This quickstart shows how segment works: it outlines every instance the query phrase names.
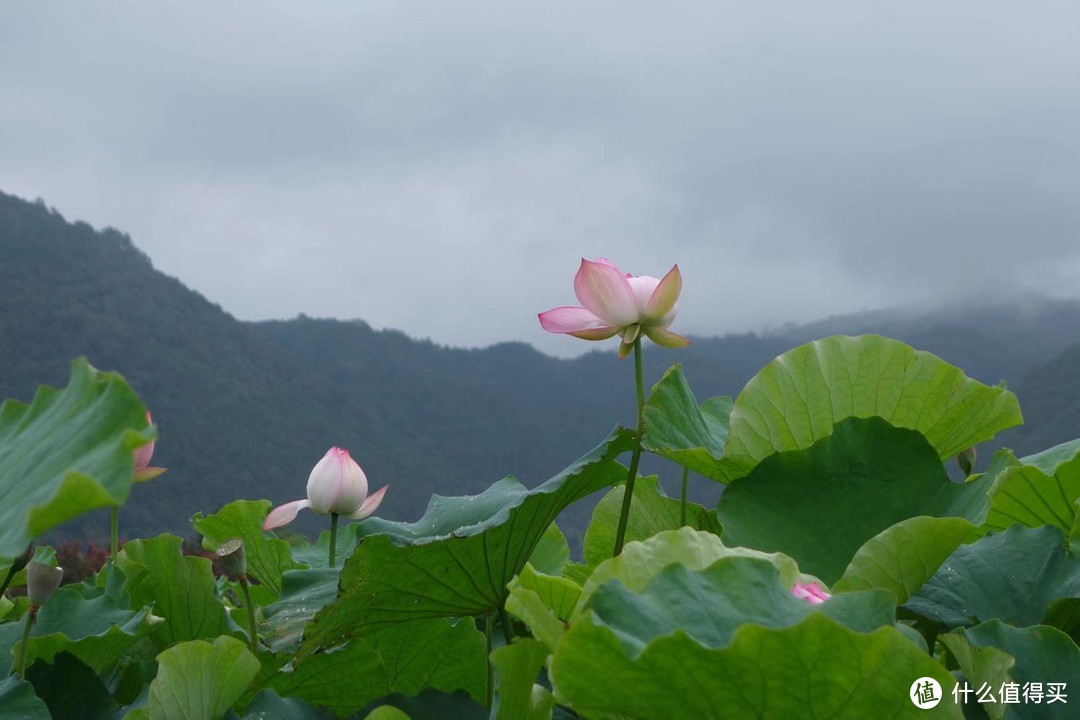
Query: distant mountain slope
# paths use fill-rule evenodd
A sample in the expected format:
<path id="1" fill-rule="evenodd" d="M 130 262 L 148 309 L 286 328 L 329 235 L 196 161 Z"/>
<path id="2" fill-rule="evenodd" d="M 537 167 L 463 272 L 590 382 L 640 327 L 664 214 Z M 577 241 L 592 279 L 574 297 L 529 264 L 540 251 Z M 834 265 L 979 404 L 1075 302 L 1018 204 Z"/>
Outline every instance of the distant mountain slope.
<path id="1" fill-rule="evenodd" d="M 1047 364 L 1034 370 L 1016 390 L 1021 399 L 1026 421 L 1023 427 L 1004 433 L 1001 439 L 1003 445 L 1013 448 L 1019 455 L 1027 455 L 1053 446 L 1080 437 L 1080 344 L 1069 347 Z"/>
<path id="2" fill-rule="evenodd" d="M 163 478 L 136 489 L 122 516 L 125 534 L 144 535 L 167 530 L 189 532 L 188 517 L 196 511 L 212 512 L 231 499 L 268 497 L 277 502 L 302 497 L 308 471 L 331 444 L 349 447 L 376 486 L 392 484 L 382 515 L 414 520 L 432 494 L 474 493 L 506 474 L 516 474 L 529 486 L 540 482 L 595 445 L 618 420 L 633 420 L 632 364 L 615 359 L 613 343 L 575 360 L 553 359 L 517 342 L 476 350 L 445 348 L 392 331 L 375 331 L 364 322 L 309 319 L 253 323 L 240 322 L 175 279 L 160 273 L 123 233 L 68 222 L 56 211 L 0 193 L 0 396 L 29 400 L 38 384 L 64 385 L 71 359 L 84 354 L 97 366 L 122 371 L 151 408 L 162 436 L 154 462 L 170 468 Z M 1018 307 L 949 311 L 912 317 L 898 315 L 853 315 L 761 335 L 696 338 L 690 348 L 674 351 L 649 346 L 646 356 L 647 383 L 655 382 L 670 363 L 681 362 L 699 398 L 737 392 L 753 374 L 776 355 L 806 339 L 839 332 L 880 331 L 937 353 L 986 383 L 1005 379 L 1014 386 L 1080 336 L 1080 304 L 1044 301 Z M 580 530 L 589 509 L 580 507 L 567 522 Z M 95 519 L 88 532 L 104 531 L 105 521 Z M 300 529 L 321 527 L 309 519 Z"/>

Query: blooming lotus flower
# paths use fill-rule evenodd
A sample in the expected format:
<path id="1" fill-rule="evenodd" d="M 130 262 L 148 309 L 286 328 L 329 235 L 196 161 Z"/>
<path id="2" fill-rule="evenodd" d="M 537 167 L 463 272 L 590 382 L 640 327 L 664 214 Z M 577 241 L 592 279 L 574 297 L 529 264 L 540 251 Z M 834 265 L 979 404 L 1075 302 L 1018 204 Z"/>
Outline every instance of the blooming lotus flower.
<path id="1" fill-rule="evenodd" d="M 382 501 L 388 485 L 369 496 L 367 478 L 361 468 L 350 456 L 348 451 L 335 446 L 330 449 L 311 471 L 307 484 L 307 499 L 290 502 L 273 509 L 266 518 L 263 529 L 267 530 L 287 524 L 294 520 L 300 509 L 309 508 L 318 514 L 334 514 L 353 519 L 363 519 L 373 514 Z"/>
<path id="2" fill-rule="evenodd" d="M 817 582 L 806 584 L 796 582 L 792 589 L 792 594 L 795 598 L 804 600 L 812 605 L 818 605 L 823 603 L 832 596 L 823 590 Z"/>
<path id="3" fill-rule="evenodd" d="M 619 355 L 624 358 L 633 347 L 633 343 L 642 335 L 664 347 L 681 347 L 689 344 L 689 340 L 667 329 L 675 318 L 677 301 L 681 291 L 681 277 L 677 264 L 660 281 L 654 277 L 624 275 L 614 264 L 603 258 L 593 261 L 583 259 L 574 281 L 575 293 L 582 306 L 563 306 L 538 314 L 541 325 L 547 332 L 567 334 L 587 340 L 602 340 L 618 335 L 622 338 Z"/>
<path id="4" fill-rule="evenodd" d="M 135 473 L 134 478 L 135 482 L 144 482 L 152 479 L 164 473 L 167 469 L 158 467 L 151 467 L 149 466 L 155 447 L 155 441 L 149 443 L 141 446 L 134 450 Z M 153 422 L 149 410 L 146 414 L 147 425 L 153 426 Z"/>

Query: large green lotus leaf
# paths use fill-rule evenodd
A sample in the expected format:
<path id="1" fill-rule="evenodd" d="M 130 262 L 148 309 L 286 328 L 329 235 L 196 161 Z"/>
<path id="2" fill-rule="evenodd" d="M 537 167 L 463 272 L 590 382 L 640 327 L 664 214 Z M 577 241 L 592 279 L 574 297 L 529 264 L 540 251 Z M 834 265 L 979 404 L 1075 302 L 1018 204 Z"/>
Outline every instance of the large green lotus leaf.
<path id="1" fill-rule="evenodd" d="M 119 570 L 110 565 L 103 571 L 111 577 L 103 589 L 88 582 L 62 587 L 41 607 L 29 641 L 27 655 L 29 663 L 39 659 L 50 663 L 57 654 L 67 652 L 103 676 L 129 649 L 150 632 L 159 619 L 152 616 L 148 606 L 133 612 L 129 597 L 123 588 L 124 577 Z M 0 648 L 13 654 L 18 653 L 21 636 L 21 623 L 0 625 Z"/>
<path id="2" fill-rule="evenodd" d="M 408 714 L 397 708 L 392 706 L 382 706 L 372 710 L 363 720 L 411 720 Z"/>
<path id="3" fill-rule="evenodd" d="M 728 418 L 734 402 L 728 397 L 711 398 L 699 407 L 679 364 L 670 368 L 653 388 L 644 408 L 645 431 L 643 439 L 643 447 L 702 475 L 715 479 L 723 479 L 719 462 L 728 434 Z"/>
<path id="4" fill-rule="evenodd" d="M 1009 672 L 1015 664 L 1015 659 L 1004 651 L 992 646 L 978 647 L 971 645 L 962 635 L 963 629 L 939 637 L 952 655 L 963 674 L 963 681 L 977 693 L 989 687 L 996 700 L 1001 700 L 1000 692 L 1004 684 L 1012 682 Z M 999 720 L 1005 716 L 1008 706 L 999 702 L 992 703 L 986 702 L 978 706 L 993 720 Z M 966 707 L 975 703 L 979 695 L 966 696 L 970 702 L 964 702 Z M 959 690 L 961 687 L 958 682 L 954 689 Z M 978 717 L 983 717 L 975 713 L 971 713 Z"/>
<path id="5" fill-rule="evenodd" d="M 997 717 L 1053 720 L 1075 717 L 1075 697 L 1069 697 L 1080 684 L 1080 648 L 1066 635 L 1055 628 L 1039 625 L 1031 627 L 1014 627 L 995 619 L 970 628 L 962 628 L 941 636 L 940 640 L 956 657 L 968 680 L 968 685 L 977 690 L 984 682 L 990 685 L 995 696 L 999 696 L 1001 683 L 1009 680 L 1019 685 L 1020 703 L 1002 706 L 1009 710 L 1002 714 L 999 707 Z M 1025 701 L 1022 689 L 1032 683 L 1040 683 L 1044 694 L 1043 702 Z M 1046 695 L 1050 683 L 1063 684 L 1064 702 L 1048 703 Z"/>
<path id="6" fill-rule="evenodd" d="M 464 618 L 451 622 L 444 618 L 431 618 L 404 622 L 379 629 L 365 638 L 383 658 L 391 691 L 410 696 L 418 694 L 426 687 L 447 692 L 464 690 L 480 703 L 486 699 L 487 673 L 486 657 L 487 647 L 485 635 L 477 629 L 472 618 Z"/>
<path id="7" fill-rule="evenodd" d="M 1015 523 L 1021 523 L 1029 527 L 1053 525 L 1070 534 L 1077 517 L 1077 502 L 1080 498 L 1080 440 L 1073 440 L 1040 453 L 1020 459 L 1020 465 L 1008 469 L 990 491 L 991 505 L 985 524 L 990 529 L 1004 529 Z"/>
<path id="8" fill-rule="evenodd" d="M 898 603 L 904 602 L 938 571 L 943 562 L 975 531 L 975 525 L 962 518 L 937 518 L 920 516 L 898 522 L 867 541 L 855 554 L 840 580 L 833 586 L 836 591 L 860 590 L 882 588 L 890 591 Z"/>
<path id="9" fill-rule="evenodd" d="M 625 469 L 613 459 L 631 447 L 632 435 L 619 429 L 597 448 L 539 487 L 529 491 L 512 477 L 500 481 L 478 496 L 446 498 L 434 496 L 424 516 L 412 525 L 371 518 L 362 524 L 363 539 L 342 570 L 338 600 L 321 611 L 307 628 L 301 652 L 310 652 L 319 647 L 334 647 L 355 634 L 364 635 L 380 627 L 423 617 L 465 617 L 488 613 L 503 606 L 509 582 L 525 564 L 548 527 L 562 509 L 585 496 L 625 479 Z"/>
<path id="10" fill-rule="evenodd" d="M 620 716 L 642 720 L 680 718 L 746 720 L 752 718 L 820 718 L 841 719 L 946 717 L 961 720 L 962 714 L 956 706 L 944 703 L 928 713 L 916 707 L 906 695 L 914 679 L 929 676 L 948 688 L 954 680 L 949 672 L 890 625 L 866 634 L 851 630 L 820 612 L 813 612 L 800 624 L 779 629 L 750 624 L 739 627 L 729 645 L 722 648 L 705 647 L 681 631 L 651 641 L 640 654 L 628 655 L 615 631 L 595 622 L 590 612 L 575 623 L 565 635 L 553 659 L 552 676 L 557 698 L 585 716 Z"/>
<path id="11" fill-rule="evenodd" d="M 586 582 L 594 569 L 594 567 L 583 563 L 569 562 L 564 567 L 562 576 L 580 586 Z"/>
<path id="12" fill-rule="evenodd" d="M 215 639 L 212 644 L 201 640 L 185 641 L 163 651 L 157 657 L 159 666 L 157 675 L 150 685 L 148 713 L 151 720 L 208 720 L 222 717 L 242 694 L 258 672 L 260 663 L 243 643 L 231 637 L 222 636 Z"/>
<path id="13" fill-rule="evenodd" d="M 69 384 L 64 390 L 40 387 L 30 405 L 7 399 L 0 407 L 0 559 L 5 564 L 22 553 L 33 538 L 81 514 L 97 508 L 122 504 L 128 496 L 134 471 L 133 449 L 152 441 L 155 431 L 147 426 L 145 407 L 119 374 L 95 371 L 82 357 L 73 363 Z"/>
<path id="14" fill-rule="evenodd" d="M 552 523 L 544 533 L 529 559 L 529 563 L 538 571 L 550 575 L 561 575 L 564 568 L 569 561 L 570 551 L 568 542 L 565 536 L 555 523 Z"/>
<path id="15" fill-rule="evenodd" d="M 116 706 L 112 696 L 95 671 L 71 654 L 60 652 L 48 663 L 40 661 L 27 668 L 26 679 L 33 684 L 36 695 L 45 701 L 53 720 L 103 720 L 111 714 Z M 0 718 L 7 717 L 1 704 Z"/>
<path id="16" fill-rule="evenodd" d="M 738 628 L 748 623 L 777 628 L 796 625 L 813 612 L 821 612 L 860 632 L 867 632 L 895 622 L 895 604 L 890 594 L 880 590 L 839 594 L 817 607 L 793 596 L 790 589 L 781 583 L 778 569 L 765 559 L 746 557 L 727 557 L 700 571 L 691 570 L 682 564 L 670 565 L 658 574 L 641 593 L 635 593 L 618 581 L 612 581 L 598 588 L 586 605 L 595 623 L 605 625 L 616 633 L 628 657 L 635 657 L 655 638 L 683 632 L 703 646 L 717 648 L 728 645 Z"/>
<path id="17" fill-rule="evenodd" d="M 305 541 L 297 542 L 290 547 L 294 562 L 312 569 L 329 567 L 329 545 L 330 531 L 326 530 L 321 532 L 316 542 L 312 543 Z M 342 562 L 353 553 L 359 541 L 360 523 L 348 523 L 339 526 L 335 541 L 336 549 L 336 565 L 339 570 Z"/>
<path id="18" fill-rule="evenodd" d="M 539 573 L 528 563 L 510 583 L 511 592 L 518 586 L 536 593 L 546 607 L 552 612 L 553 616 L 565 622 L 569 622 L 577 605 L 581 592 L 581 587 L 572 581 L 565 578 Z"/>
<path id="19" fill-rule="evenodd" d="M 1052 525 L 1034 529 L 1017 525 L 1001 533 L 989 535 L 969 545 L 960 546 L 942 565 L 938 571 L 903 606 L 912 613 L 950 628 L 973 625 L 996 618 L 1021 626 L 1040 624 L 1047 618 L 1049 605 L 1055 600 L 1080 598 L 1080 559 L 1064 549 L 1064 533 Z"/>
<path id="20" fill-rule="evenodd" d="M 744 547 L 728 547 L 714 533 L 682 528 L 678 530 L 662 532 L 644 541 L 627 543 L 620 556 L 609 559 L 597 566 L 584 585 L 574 614 L 575 618 L 582 612 L 594 592 L 608 581 L 617 580 L 633 592 L 640 592 L 665 568 L 673 564 L 681 564 L 692 570 L 703 570 L 722 558 L 733 557 L 761 558 L 778 567 L 782 583 L 789 588 L 797 581 L 814 579 L 801 574 L 795 561 L 783 554 L 766 552 Z"/>
<path id="21" fill-rule="evenodd" d="M 10 675 L 0 681 L 0 717 L 4 720 L 53 720 L 44 701 L 35 694 L 33 685 L 15 675 Z"/>
<path id="22" fill-rule="evenodd" d="M 259 634 L 274 653 L 292 653 L 298 649 L 306 626 L 316 613 L 335 599 L 338 587 L 339 571 L 331 568 L 308 569 L 283 572 L 281 594 L 276 602 L 263 608 L 264 621 Z"/>
<path id="23" fill-rule="evenodd" d="M 528 626 L 534 638 L 542 642 L 552 651 L 557 646 L 565 629 L 565 620 L 557 616 L 552 606 L 556 604 L 554 599 L 542 597 L 543 590 L 528 587 L 520 582 L 523 576 L 529 573 L 529 565 L 509 584 L 510 592 L 506 600 L 505 607 L 508 612 L 522 621 Z M 550 577 L 540 575 L 540 579 Z M 570 581 L 563 579 L 567 583 L 574 584 Z"/>
<path id="24" fill-rule="evenodd" d="M 283 696 L 296 696 L 313 705 L 325 707 L 340 716 L 350 715 L 390 692 L 386 669 L 379 653 L 365 640 L 354 639 L 343 646 L 298 658 L 290 666 L 263 681 L 263 687 L 269 687 Z"/>
<path id="25" fill-rule="evenodd" d="M 283 698 L 272 690 L 266 689 L 259 692 L 247 706 L 242 716 L 243 720 L 324 720 L 327 716 L 324 712 L 318 710 L 299 698 Z"/>
<path id="26" fill-rule="evenodd" d="M 148 702 L 149 684 L 156 675 L 158 666 L 155 658 L 156 650 L 150 640 L 144 640 L 133 648 L 129 656 L 129 661 L 122 671 L 109 677 L 110 683 L 114 698 L 119 705 L 126 706 L 125 711 L 145 706 Z"/>
<path id="27" fill-rule="evenodd" d="M 626 529 L 625 541 L 645 540 L 659 532 L 681 528 L 681 500 L 667 497 L 660 487 L 656 476 L 640 477 L 636 480 Z M 594 566 L 612 557 L 625 490 L 625 485 L 611 489 L 600 501 L 595 508 L 583 542 L 583 551 L 586 563 Z M 700 530 L 705 530 L 719 534 L 721 529 L 715 511 L 709 510 L 698 504 L 687 502 L 687 526 Z"/>
<path id="28" fill-rule="evenodd" d="M 496 679 L 496 689 L 491 716 L 492 720 L 551 720 L 554 698 L 548 690 L 536 684 L 538 673 L 551 652 L 542 642 L 528 638 L 522 638 L 509 645 L 501 647 L 492 652 L 491 659 Z"/>
<path id="29" fill-rule="evenodd" d="M 409 697 L 398 694 L 391 695 L 381 701 L 383 705 L 379 708 L 385 715 L 375 716 L 382 720 L 398 720 L 402 716 L 391 714 L 389 708 L 395 708 L 403 712 L 405 716 L 411 720 L 489 720 L 489 714 L 487 709 L 464 692 L 447 693 L 428 689 L 418 695 Z"/>
<path id="30" fill-rule="evenodd" d="M 774 454 L 727 488 L 717 505 L 725 543 L 783 552 L 794 558 L 801 569 L 832 583 L 839 580 L 861 545 L 896 523 L 917 516 L 944 517 L 978 513 L 973 497 L 986 503 L 987 476 L 962 484 L 950 482 L 937 453 L 919 432 L 891 426 L 885 420 L 874 418 L 850 418 L 836 424 L 832 433 L 807 448 Z"/>
<path id="31" fill-rule="evenodd" d="M 751 380 L 736 399 L 731 415 L 729 435 L 720 468 L 726 483 L 747 475 L 756 465 L 774 453 L 805 449 L 832 433 L 834 425 L 847 418 L 880 417 L 896 427 L 914 430 L 923 434 L 942 460 L 1023 422 L 1015 395 L 1002 388 L 986 386 L 965 376 L 961 370 L 926 352 L 917 351 L 898 341 L 874 335 L 856 337 L 835 336 L 805 344 L 777 357 Z"/>
<path id="32" fill-rule="evenodd" d="M 263 606 L 276 599 L 281 591 L 281 572 L 295 567 L 288 544 L 271 536 L 262 530 L 262 524 L 272 504 L 266 500 L 238 500 L 224 506 L 218 513 L 204 517 L 200 512 L 192 518 L 194 527 L 203 537 L 203 547 L 214 552 L 224 541 L 239 537 L 243 541 L 248 574 L 259 581 L 252 589 L 255 602 Z"/>
<path id="33" fill-rule="evenodd" d="M 181 641 L 216 637 L 223 634 L 242 633 L 236 625 L 230 621 L 217 594 L 217 585 L 210 561 L 202 557 L 183 556 L 181 552 L 182 540 L 176 536 L 162 535 L 148 540 L 137 540 L 126 543 L 116 559 L 117 566 L 126 576 L 125 588 L 134 606 L 152 605 L 154 614 L 165 619 L 152 630 L 151 637 L 160 649 Z"/>
<path id="34" fill-rule="evenodd" d="M 8 615 L 15 609 L 15 603 L 4 596 L 0 595 L 0 622 L 4 622 L 8 620 Z"/>
<path id="35" fill-rule="evenodd" d="M 581 593 L 581 587 L 569 579 L 542 574 L 535 571 L 528 563 L 509 585 L 510 594 L 506 602 L 506 610 L 529 625 L 534 636 L 553 649 L 557 644 L 566 624 L 573 615 Z"/>
<path id="36" fill-rule="evenodd" d="M 1075 508 L 1076 516 L 1070 535 L 1070 551 L 1074 554 L 1080 556 L 1080 501 L 1076 501 Z"/>

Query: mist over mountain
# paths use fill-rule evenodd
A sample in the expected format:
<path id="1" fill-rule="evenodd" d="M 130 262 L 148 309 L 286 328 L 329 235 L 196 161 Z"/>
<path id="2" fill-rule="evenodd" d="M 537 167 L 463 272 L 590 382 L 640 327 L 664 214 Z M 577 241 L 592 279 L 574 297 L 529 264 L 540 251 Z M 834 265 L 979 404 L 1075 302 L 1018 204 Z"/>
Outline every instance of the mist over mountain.
<path id="1" fill-rule="evenodd" d="M 411 521 L 421 514 L 431 494 L 475 494 L 508 473 L 535 487 L 598 443 L 615 423 L 633 421 L 632 362 L 618 362 L 613 342 L 576 359 L 554 359 L 518 342 L 477 349 L 447 348 L 354 321 L 301 318 L 266 322 L 240 322 L 206 298 L 158 271 L 126 234 L 66 220 L 56 210 L 0 193 L 0 397 L 30 401 L 37 385 L 66 385 L 71 359 L 84 354 L 97 367 L 121 372 L 145 401 L 160 429 L 154 463 L 170 469 L 161 479 L 136 487 L 122 513 L 124 536 L 191 531 L 187 519 L 197 511 L 209 513 L 235 498 L 268 498 L 278 503 L 303 497 L 308 471 L 332 444 L 349 448 L 376 488 L 391 484 L 380 515 Z M 755 372 L 778 354 L 802 342 L 831 334 L 877 332 L 935 353 L 985 383 L 1007 382 L 1018 394 L 1028 424 L 1007 438 L 1020 451 L 1039 450 L 1044 439 L 1077 437 L 1080 392 L 1075 381 L 1080 364 L 1080 302 L 1027 298 L 1023 302 L 980 307 L 854 314 L 762 333 L 700 338 L 681 351 L 648 346 L 645 356 L 646 381 L 653 384 L 671 363 L 681 362 L 698 398 L 737 393 Z M 88 536 L 104 537 L 108 521 L 102 515 L 72 528 Z M 587 518 L 588 508 L 577 506 L 563 523 L 576 535 Z M 660 472 L 674 493 L 678 477 L 657 460 L 645 469 Z M 715 497 L 716 485 L 699 477 L 694 484 L 700 497 Z M 300 529 L 310 531 L 325 525 L 301 514 Z"/>

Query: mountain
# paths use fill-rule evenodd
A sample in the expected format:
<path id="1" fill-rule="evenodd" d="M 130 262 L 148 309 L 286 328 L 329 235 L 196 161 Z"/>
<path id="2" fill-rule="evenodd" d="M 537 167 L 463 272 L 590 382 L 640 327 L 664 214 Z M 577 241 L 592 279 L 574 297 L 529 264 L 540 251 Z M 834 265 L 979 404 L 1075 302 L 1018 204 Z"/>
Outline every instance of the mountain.
<path id="1" fill-rule="evenodd" d="M 1017 389 L 1027 421 L 1024 426 L 1009 431 L 1001 436 L 1001 445 L 1012 448 L 1020 456 L 1034 453 L 1061 443 L 1080 437 L 1080 344 L 1067 348 L 1048 363 L 1032 371 Z"/>
<path id="2" fill-rule="evenodd" d="M 179 281 L 157 271 L 129 237 L 113 229 L 98 231 L 81 222 L 68 223 L 56 210 L 0 193 L 0 396 L 29 400 L 38 384 L 65 385 L 71 359 L 85 354 L 95 366 L 122 372 L 152 410 L 161 434 L 153 463 L 170 469 L 161 479 L 135 488 L 121 515 L 126 536 L 189 531 L 188 518 L 197 511 L 212 512 L 234 498 L 270 498 L 276 503 L 302 497 L 308 471 L 331 445 L 347 446 L 364 468 L 373 486 L 392 485 L 380 515 L 408 521 L 420 516 L 430 494 L 474 494 L 509 473 L 533 487 L 594 446 L 617 421 L 633 421 L 632 363 L 615 360 L 613 345 L 573 360 L 550 358 L 519 342 L 478 349 L 455 349 L 415 340 L 397 331 L 376 331 L 364 322 L 310 319 L 250 323 L 239 321 Z M 1015 387 L 1080 336 L 1080 303 L 1031 299 L 1025 303 L 968 309 L 957 307 L 922 313 L 855 314 L 766 333 L 695 339 L 689 348 L 671 351 L 651 346 L 645 356 L 646 382 L 655 382 L 670 363 L 681 362 L 698 397 L 736 393 L 755 372 L 782 351 L 812 338 L 835 333 L 880 332 L 934 352 L 986 383 L 1004 379 Z M 102 515 L 67 530 L 102 537 L 108 522 Z M 564 522 L 578 536 L 590 510 L 576 506 Z M 715 497 L 717 485 L 698 479 L 694 484 L 700 497 Z M 298 527 L 309 532 L 326 524 L 302 513 Z M 666 470 L 658 460 L 645 469 Z"/>

